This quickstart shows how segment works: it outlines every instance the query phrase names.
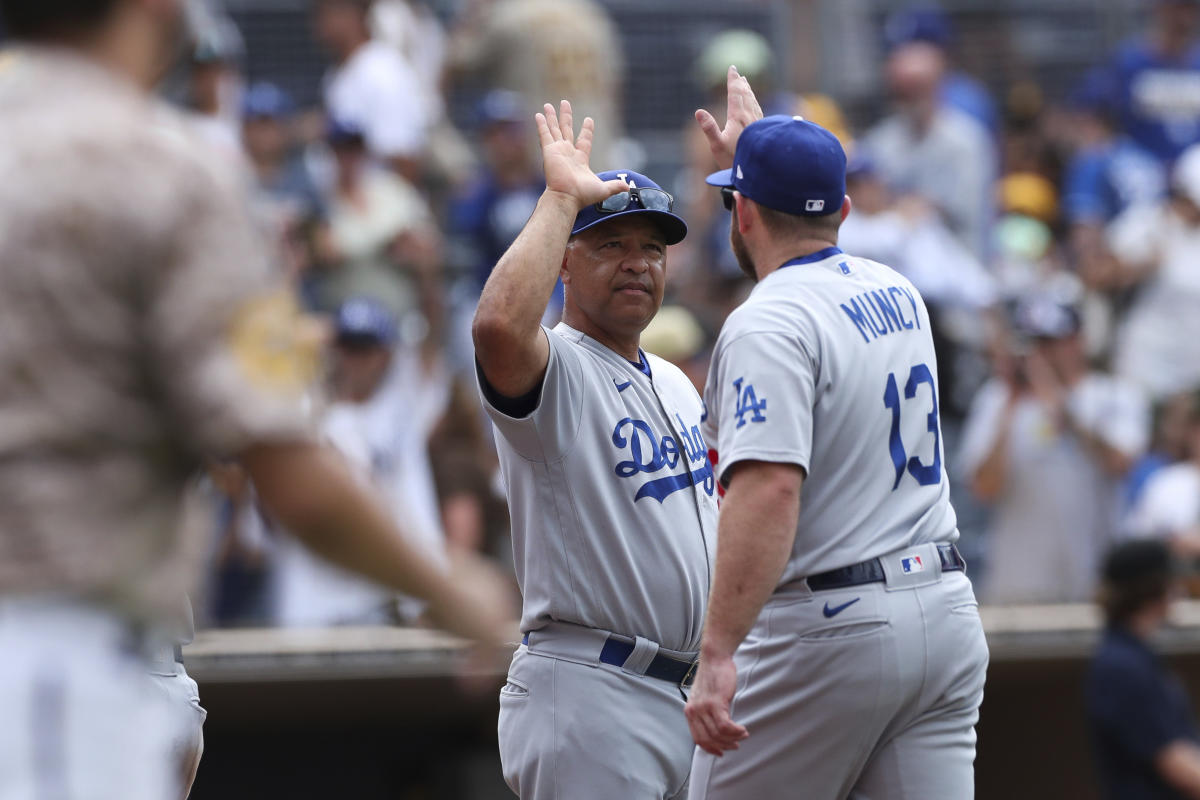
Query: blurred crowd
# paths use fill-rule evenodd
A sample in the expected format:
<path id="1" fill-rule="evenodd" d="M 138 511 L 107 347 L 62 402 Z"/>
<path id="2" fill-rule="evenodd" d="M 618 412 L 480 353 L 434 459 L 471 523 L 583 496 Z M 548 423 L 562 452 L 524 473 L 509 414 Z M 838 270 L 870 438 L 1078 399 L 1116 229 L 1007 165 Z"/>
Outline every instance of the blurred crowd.
<path id="1" fill-rule="evenodd" d="M 960 40 L 948 15 L 927 4 L 889 14 L 877 33 L 887 56 L 878 80 L 883 99 L 868 120 L 851 119 L 821 87 L 785 85 L 771 41 L 748 29 L 716 31 L 690 69 L 711 110 L 723 114 L 728 65 L 748 76 L 768 113 L 800 114 L 834 131 L 849 152 L 848 190 L 854 207 L 841 232 L 843 250 L 892 265 L 921 289 L 936 327 L 943 448 L 972 575 L 985 603 L 1084 602 L 1094 595 L 1100 556 L 1115 540 L 1160 537 L 1185 558 L 1200 558 L 1200 177 L 1200 1 L 1146 0 L 1145 26 L 1081 74 L 1065 97 L 1047 96 L 1035 82 L 990 88 L 956 66 Z M 565 98 L 598 121 L 592 167 L 651 170 L 622 127 L 622 33 L 597 0 L 504 0 L 459 4 L 452 15 L 421 0 L 314 0 L 311 32 L 329 60 L 317 108 L 299 108 L 273 75 L 246 75 L 243 39 L 230 20 L 217 12 L 198 30 L 180 97 L 196 127 L 245 171 L 255 215 L 299 301 L 321 322 L 325 359 L 321 428 L 366 479 L 383 487 L 407 529 L 441 560 L 482 552 L 514 594 L 503 494 L 497 484 L 492 438 L 476 397 L 468 323 L 488 272 L 527 220 L 543 188 L 532 114 L 544 101 Z M 198 619 L 208 625 L 420 624 L 422 608 L 319 563 L 275 532 L 237 466 L 217 465 L 201 487 L 219 512 Z M 667 304 L 646 332 L 642 346 L 678 364 L 702 388 L 710 348 L 723 320 L 751 288 L 728 250 L 728 213 L 703 182 L 711 156 L 693 122 L 680 119 L 679 170 L 651 176 L 671 190 L 691 232 L 670 254 Z M 449 109 L 466 107 L 470 121 L 453 124 Z M 558 317 L 561 293 L 545 312 L 548 324 Z"/>

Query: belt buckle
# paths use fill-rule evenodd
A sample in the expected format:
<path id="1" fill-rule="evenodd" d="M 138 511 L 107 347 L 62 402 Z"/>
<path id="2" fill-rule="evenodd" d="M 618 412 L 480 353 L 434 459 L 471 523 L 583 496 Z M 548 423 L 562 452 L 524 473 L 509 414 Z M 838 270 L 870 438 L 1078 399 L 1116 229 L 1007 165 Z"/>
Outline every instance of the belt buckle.
<path id="1" fill-rule="evenodd" d="M 699 656 L 690 663 L 688 668 L 678 685 L 681 696 L 686 702 L 688 698 L 684 690 L 692 687 L 699 663 Z"/>

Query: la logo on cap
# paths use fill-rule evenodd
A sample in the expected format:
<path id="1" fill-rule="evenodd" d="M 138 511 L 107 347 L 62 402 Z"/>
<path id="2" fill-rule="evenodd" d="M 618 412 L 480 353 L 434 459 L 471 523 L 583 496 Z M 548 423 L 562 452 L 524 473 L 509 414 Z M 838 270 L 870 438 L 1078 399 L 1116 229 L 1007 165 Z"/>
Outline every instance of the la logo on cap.
<path id="1" fill-rule="evenodd" d="M 744 177 L 740 164 L 736 168 L 736 178 L 740 180 L 745 178 Z"/>
<path id="2" fill-rule="evenodd" d="M 824 210 L 825 205 L 825 199 L 810 199 L 806 201 L 806 211 L 811 212 Z"/>

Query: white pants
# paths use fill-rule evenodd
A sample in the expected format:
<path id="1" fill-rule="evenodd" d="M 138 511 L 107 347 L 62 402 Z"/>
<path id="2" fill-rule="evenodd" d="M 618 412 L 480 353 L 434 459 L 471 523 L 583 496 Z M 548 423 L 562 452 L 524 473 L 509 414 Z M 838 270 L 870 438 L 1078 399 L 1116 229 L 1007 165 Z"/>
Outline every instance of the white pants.
<path id="1" fill-rule="evenodd" d="M 113 613 L 70 601 L 0 597 L 0 754 L 0 800 L 163 800 L 180 796 L 178 779 L 170 764 L 169 753 L 173 729 L 168 702 L 150 687 L 144 658 L 135 651 L 129 626 Z"/>
<path id="2" fill-rule="evenodd" d="M 595 646 L 593 658 L 580 658 L 580 652 L 562 653 L 574 661 L 541 653 L 536 641 L 532 650 L 523 644 L 514 655 L 507 682 L 500 695 L 499 738 L 503 774 L 510 788 L 523 800 L 656 800 L 685 797 L 693 744 L 683 712 L 684 702 L 677 684 L 632 673 L 596 660 L 601 648 Z M 544 645 L 554 650 L 554 641 Z"/>
<path id="3" fill-rule="evenodd" d="M 186 798 L 190 792 L 204 749 L 203 726 L 208 713 L 200 703 L 197 684 L 188 674 L 183 664 L 175 661 L 173 647 L 167 646 L 162 658 L 156 659 L 151 663 L 148 674 L 152 687 L 168 702 L 174 731 L 169 743 L 170 763 L 181 786 L 179 797 Z"/>
<path id="4" fill-rule="evenodd" d="M 982 697 L 988 653 L 972 587 L 963 572 L 948 572 L 924 586 L 898 587 L 878 583 L 813 593 L 805 587 L 777 592 L 765 606 L 755 626 L 735 656 L 739 682 L 732 707 L 732 718 L 747 727 L 750 737 L 719 759 L 697 749 L 691 779 L 691 800 L 770 800 L 778 797 L 823 800 L 968 800 L 974 796 L 975 725 Z M 936 563 L 936 552 L 923 561 Z"/>

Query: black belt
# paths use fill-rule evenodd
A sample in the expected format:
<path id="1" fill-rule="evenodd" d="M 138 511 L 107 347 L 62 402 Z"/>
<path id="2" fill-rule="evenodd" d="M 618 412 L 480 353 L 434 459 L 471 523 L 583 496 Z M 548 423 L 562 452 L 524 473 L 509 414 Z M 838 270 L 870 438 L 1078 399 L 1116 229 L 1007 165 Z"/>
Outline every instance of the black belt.
<path id="1" fill-rule="evenodd" d="M 644 672 L 646 676 L 670 682 L 685 688 L 690 687 L 694 678 L 696 662 L 679 659 L 659 652 L 651 661 Z M 634 644 L 610 635 L 602 648 L 599 658 L 601 662 L 615 666 L 622 667 L 633 652 Z M 529 633 L 525 633 L 522 641 L 524 645 L 529 645 Z"/>
<path id="2" fill-rule="evenodd" d="M 807 577 L 806 581 L 809 588 L 815 591 L 836 589 L 877 582 L 884 582 L 886 578 L 884 568 L 880 559 L 876 558 L 856 564 Z M 937 549 L 941 563 L 942 572 L 957 571 L 965 571 L 967 565 L 954 544 L 938 544 Z"/>

